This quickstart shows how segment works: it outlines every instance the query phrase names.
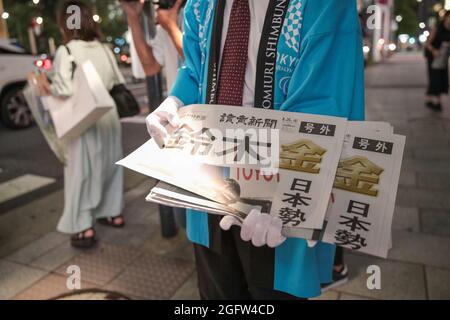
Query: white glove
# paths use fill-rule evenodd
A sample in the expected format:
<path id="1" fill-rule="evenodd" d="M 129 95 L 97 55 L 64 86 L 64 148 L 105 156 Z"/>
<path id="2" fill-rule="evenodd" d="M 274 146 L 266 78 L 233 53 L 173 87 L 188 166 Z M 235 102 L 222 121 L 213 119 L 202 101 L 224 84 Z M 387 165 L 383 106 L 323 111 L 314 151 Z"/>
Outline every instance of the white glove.
<path id="1" fill-rule="evenodd" d="M 261 247 L 265 245 L 274 248 L 282 244 L 287 239 L 281 234 L 282 228 L 282 221 L 277 217 L 271 216 L 267 214 L 262 214 L 259 210 L 253 209 L 248 215 L 242 223 L 232 216 L 225 216 L 220 222 L 220 227 L 227 232 L 233 225 L 241 226 L 241 238 L 245 241 L 251 241 L 255 247 Z"/>
<path id="2" fill-rule="evenodd" d="M 153 112 L 147 116 L 146 121 L 147 129 L 150 135 L 155 141 L 160 148 L 164 148 L 171 133 L 177 129 L 181 126 L 181 122 L 178 115 L 178 109 L 182 107 L 183 103 L 177 98 L 173 96 L 169 96 L 168 98 L 164 100 L 160 106 Z"/>
<path id="3" fill-rule="evenodd" d="M 308 247 L 311 248 L 315 247 L 317 243 L 317 241 L 313 240 L 306 240 L 307 242 Z"/>

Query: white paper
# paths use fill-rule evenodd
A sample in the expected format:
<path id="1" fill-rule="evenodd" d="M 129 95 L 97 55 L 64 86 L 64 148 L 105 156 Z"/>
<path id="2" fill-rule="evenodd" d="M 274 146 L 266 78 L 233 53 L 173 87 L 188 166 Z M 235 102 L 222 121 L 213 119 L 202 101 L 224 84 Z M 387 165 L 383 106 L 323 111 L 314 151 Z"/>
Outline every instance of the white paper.
<path id="1" fill-rule="evenodd" d="M 378 132 L 371 132 L 362 128 L 352 127 L 347 134 L 333 191 L 334 197 L 334 202 L 328 214 L 328 220 L 323 237 L 323 241 L 336 244 L 357 251 L 382 257 L 386 257 L 390 247 L 391 227 L 405 141 L 404 136 Z M 371 149 L 375 145 L 375 150 Z"/>

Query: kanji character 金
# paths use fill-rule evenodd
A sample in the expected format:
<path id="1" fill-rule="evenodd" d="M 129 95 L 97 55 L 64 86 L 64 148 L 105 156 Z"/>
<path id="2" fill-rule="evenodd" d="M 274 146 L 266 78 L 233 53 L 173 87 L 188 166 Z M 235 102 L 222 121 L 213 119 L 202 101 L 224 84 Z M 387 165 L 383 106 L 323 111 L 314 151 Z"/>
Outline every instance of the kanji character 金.
<path id="1" fill-rule="evenodd" d="M 327 151 L 310 140 L 304 139 L 293 143 L 282 146 L 282 151 L 280 154 L 280 168 L 284 169 L 304 172 L 316 174 L 320 173 L 320 164 L 323 156 Z"/>
<path id="2" fill-rule="evenodd" d="M 365 157 L 361 156 L 356 156 L 340 161 L 336 175 L 334 186 L 339 189 L 347 190 L 352 192 L 364 194 L 374 197 L 378 195 L 378 190 L 374 190 L 374 186 L 379 183 L 380 175 L 385 170 L 378 166 Z"/>

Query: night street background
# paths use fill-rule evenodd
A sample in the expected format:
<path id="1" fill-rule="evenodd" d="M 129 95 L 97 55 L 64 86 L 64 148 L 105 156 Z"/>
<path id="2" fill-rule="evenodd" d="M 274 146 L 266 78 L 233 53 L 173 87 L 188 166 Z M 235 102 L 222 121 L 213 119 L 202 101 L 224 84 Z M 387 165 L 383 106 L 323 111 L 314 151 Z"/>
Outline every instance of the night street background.
<path id="1" fill-rule="evenodd" d="M 125 186 L 126 206 L 124 214 L 127 224 L 124 230 L 112 230 L 96 225 L 100 240 L 98 246 L 88 251 L 79 251 L 70 247 L 69 238 L 54 231 L 63 208 L 63 173 L 61 165 L 52 154 L 37 127 L 19 131 L 13 131 L 0 127 L 0 190 L 8 188 L 21 195 L 0 201 L 0 299 L 47 299 L 70 293 L 66 287 L 66 266 L 76 264 L 82 268 L 82 289 L 103 289 L 135 299 L 166 299 L 173 298 L 198 299 L 195 271 L 191 247 L 182 231 L 174 238 L 167 240 L 160 236 L 158 208 L 144 200 L 154 181 L 126 170 Z M 345 254 L 350 274 L 350 282 L 323 295 L 320 299 L 450 299 L 450 102 L 445 100 L 443 113 L 435 113 L 423 107 L 423 98 L 426 87 L 425 63 L 421 53 L 401 53 L 367 68 L 366 77 L 367 120 L 388 121 L 395 127 L 395 133 L 407 135 L 404 158 L 393 228 L 393 247 L 387 260 L 356 253 Z M 125 156 L 149 139 L 142 116 L 123 121 L 123 143 Z M 368 290 L 366 286 L 367 275 L 366 268 L 373 264 L 380 266 L 382 275 L 382 290 Z M 142 105 L 146 106 L 145 83 L 132 84 L 129 70 L 124 70 L 131 89 Z M 90 291 L 72 298 L 98 298 L 99 293 Z M 148 111 L 143 107 L 143 115 Z"/>

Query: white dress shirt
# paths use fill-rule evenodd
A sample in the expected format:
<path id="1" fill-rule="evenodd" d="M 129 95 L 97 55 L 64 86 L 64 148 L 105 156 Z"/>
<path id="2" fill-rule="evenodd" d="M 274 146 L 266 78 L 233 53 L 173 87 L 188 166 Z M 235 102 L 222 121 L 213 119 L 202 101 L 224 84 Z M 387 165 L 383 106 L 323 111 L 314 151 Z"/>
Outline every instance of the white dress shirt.
<path id="1" fill-rule="evenodd" d="M 258 54 L 261 36 L 268 7 L 270 0 L 248 0 L 250 9 L 251 21 L 249 41 L 248 60 L 246 69 L 244 90 L 243 97 L 243 106 L 250 107 L 254 107 L 254 100 Z M 222 36 L 221 52 L 223 52 L 228 29 L 233 2 L 235 0 L 227 0 L 226 2 L 224 16 L 224 22 Z"/>

